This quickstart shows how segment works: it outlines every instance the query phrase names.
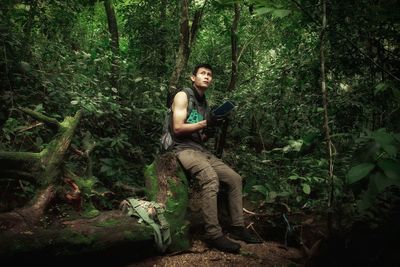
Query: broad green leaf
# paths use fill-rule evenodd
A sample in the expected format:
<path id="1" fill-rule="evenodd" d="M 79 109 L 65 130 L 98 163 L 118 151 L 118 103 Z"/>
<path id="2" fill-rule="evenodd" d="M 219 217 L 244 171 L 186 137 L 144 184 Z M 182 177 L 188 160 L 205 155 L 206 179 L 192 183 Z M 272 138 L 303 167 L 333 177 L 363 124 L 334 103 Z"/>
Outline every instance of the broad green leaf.
<path id="1" fill-rule="evenodd" d="M 274 17 L 281 18 L 288 16 L 290 14 L 290 10 L 280 9 L 275 9 L 272 14 Z"/>
<path id="2" fill-rule="evenodd" d="M 351 168 L 347 174 L 347 182 L 350 184 L 354 183 L 360 180 L 366 176 L 374 169 L 375 165 L 371 163 L 364 163 L 360 164 Z"/>
<path id="3" fill-rule="evenodd" d="M 273 17 L 277 18 L 281 18 L 285 17 L 289 15 L 291 11 L 289 10 L 283 9 L 279 9 L 267 7 L 262 7 L 254 10 L 254 14 L 257 16 L 263 15 L 268 13 L 272 15 Z"/>
<path id="4" fill-rule="evenodd" d="M 389 156 L 395 156 L 397 153 L 397 148 L 395 146 L 391 145 L 383 145 L 382 147 Z"/>
<path id="5" fill-rule="evenodd" d="M 376 142 L 382 146 L 392 144 L 390 143 L 394 142 L 394 138 L 391 134 L 386 131 L 386 129 L 380 129 L 372 133 L 372 137 L 374 138 Z"/>
<path id="6" fill-rule="evenodd" d="M 302 184 L 302 189 L 305 194 L 309 195 L 311 191 L 310 185 L 305 183 Z"/>
<path id="7" fill-rule="evenodd" d="M 389 159 L 385 159 L 380 161 L 379 161 L 377 165 L 382 169 L 385 174 L 388 178 L 396 180 L 400 180 L 400 163 L 396 161 Z"/>
<path id="8" fill-rule="evenodd" d="M 292 175 L 287 178 L 290 180 L 296 180 L 300 178 L 298 175 Z"/>
<path id="9" fill-rule="evenodd" d="M 253 191 L 254 191 L 262 193 L 263 195 L 267 195 L 267 191 L 268 191 L 266 187 L 262 185 L 255 185 L 252 187 Z"/>
<path id="10" fill-rule="evenodd" d="M 271 13 L 272 12 L 271 8 L 261 7 L 263 8 L 258 8 L 254 10 L 254 14 L 258 16 L 263 15 L 267 13 Z"/>
<path id="11" fill-rule="evenodd" d="M 93 218 L 99 215 L 100 213 L 101 212 L 93 207 L 90 207 L 88 208 L 82 212 L 82 216 L 86 218 Z"/>
<path id="12" fill-rule="evenodd" d="M 289 141 L 289 145 L 290 145 L 293 151 L 299 152 L 301 149 L 303 144 L 303 140 L 299 139 L 300 140 L 291 140 Z"/>

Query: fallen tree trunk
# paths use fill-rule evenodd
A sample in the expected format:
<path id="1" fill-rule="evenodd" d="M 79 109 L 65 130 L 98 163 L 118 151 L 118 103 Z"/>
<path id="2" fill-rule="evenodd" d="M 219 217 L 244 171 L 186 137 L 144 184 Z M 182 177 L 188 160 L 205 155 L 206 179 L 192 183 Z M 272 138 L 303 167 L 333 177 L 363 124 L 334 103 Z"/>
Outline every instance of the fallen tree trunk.
<path id="1" fill-rule="evenodd" d="M 102 212 L 93 219 L 81 218 L 65 221 L 54 218 L 52 222 L 45 222 L 46 211 L 50 204 L 55 198 L 62 182 L 61 165 L 80 119 L 82 113 L 78 112 L 74 117 L 68 117 L 61 123 L 36 114 L 34 118 L 50 121 L 50 125 L 59 131 L 56 136 L 43 151 L 38 153 L 26 152 L 0 152 L 0 166 L 12 163 L 21 164 L 29 163 L 24 171 L 28 172 L 30 168 L 35 170 L 34 177 L 38 186 L 35 196 L 25 207 L 8 212 L 0 214 L 0 257 L 11 259 L 23 258 L 27 255 L 35 255 L 40 261 L 40 255 L 48 255 L 54 257 L 67 257 L 108 251 L 114 248 L 123 249 L 144 249 L 143 244 L 146 244 L 145 251 L 154 255 L 158 253 L 154 240 L 154 232 L 152 228 L 144 223 L 139 224 L 136 218 L 127 217 L 121 210 Z M 170 226 L 172 243 L 169 248 L 169 252 L 187 250 L 191 245 L 188 236 L 188 223 L 185 219 L 186 211 L 188 204 L 188 182 L 173 153 L 166 153 L 157 158 L 154 163 L 148 166 L 145 173 L 148 200 L 163 204 L 166 208 L 164 215 Z M 139 252 L 138 256 L 144 257 L 144 253 Z M 11 173 L 13 170 L 7 169 Z"/>
<path id="2" fill-rule="evenodd" d="M 60 123 L 48 117 L 27 109 L 23 109 L 23 111 L 35 118 L 40 119 L 58 129 L 57 135 L 48 145 L 45 149 L 38 153 L 28 152 L 0 152 L 0 165 L 1 169 L 10 172 L 14 170 L 20 170 L 22 166 L 30 170 L 37 179 L 38 188 L 35 196 L 27 206 L 18 210 L 6 213 L 0 214 L 0 231 L 18 232 L 28 230 L 37 224 L 41 219 L 44 212 L 55 195 L 54 185 L 60 182 L 58 180 L 60 177 L 61 169 L 60 167 L 63 161 L 66 152 L 70 144 L 81 117 L 81 111 L 77 112 L 74 117 L 66 117 L 64 121 Z"/>
<path id="3" fill-rule="evenodd" d="M 112 250 L 113 248 L 126 247 L 132 251 L 146 244 L 148 252 L 155 254 L 157 250 L 151 245 L 153 242 L 153 229 L 145 224 L 139 224 L 136 218 L 126 216 L 120 211 L 110 211 L 101 213 L 98 217 L 87 219 L 79 219 L 63 222 L 61 226 L 46 228 L 32 227 L 30 230 L 17 232 L 4 232 L 0 234 L 0 257 L 7 259 L 17 259 L 29 255 L 36 257 L 39 261 L 41 256 L 52 257 L 65 257 L 82 256 L 103 251 Z"/>

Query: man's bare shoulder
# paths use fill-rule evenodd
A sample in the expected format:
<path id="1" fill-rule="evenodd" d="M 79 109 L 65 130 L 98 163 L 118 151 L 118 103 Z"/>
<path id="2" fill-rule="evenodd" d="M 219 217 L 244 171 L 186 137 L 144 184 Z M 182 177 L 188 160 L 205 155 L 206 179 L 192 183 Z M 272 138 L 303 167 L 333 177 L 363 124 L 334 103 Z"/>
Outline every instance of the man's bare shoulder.
<path id="1" fill-rule="evenodd" d="M 174 111 L 176 108 L 181 109 L 185 109 L 187 107 L 188 103 L 188 99 L 186 93 L 182 91 L 181 91 L 177 93 L 174 98 L 172 107 Z"/>
<path id="2" fill-rule="evenodd" d="M 188 100 L 187 94 L 185 92 L 181 91 L 177 93 L 174 98 L 174 104 L 178 104 L 182 105 L 183 104 L 187 104 Z"/>

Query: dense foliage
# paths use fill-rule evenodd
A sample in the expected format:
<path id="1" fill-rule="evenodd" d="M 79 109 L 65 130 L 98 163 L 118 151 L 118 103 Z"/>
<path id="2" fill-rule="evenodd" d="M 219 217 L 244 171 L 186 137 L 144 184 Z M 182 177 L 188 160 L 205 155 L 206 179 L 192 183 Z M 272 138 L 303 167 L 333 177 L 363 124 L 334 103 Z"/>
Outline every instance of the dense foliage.
<path id="1" fill-rule="evenodd" d="M 215 83 L 207 95 L 212 106 L 230 97 L 239 106 L 231 121 L 224 157 L 245 179 L 244 190 L 248 198 L 267 208 L 282 204 L 293 209 L 325 211 L 331 188 L 328 182 L 328 169 L 333 166 L 333 193 L 337 210 L 346 214 L 349 222 L 352 215 L 375 216 L 371 209 L 382 207 L 382 201 L 388 205 L 398 205 L 400 178 L 400 126 L 398 119 L 400 115 L 400 58 L 398 1 L 332 1 L 328 3 L 327 41 L 321 42 L 321 6 L 319 1 L 250 0 L 246 1 L 206 1 L 201 25 L 191 49 L 187 70 L 181 78 L 180 86 L 188 85 L 191 68 L 200 61 L 213 64 Z M 30 1 L 2 0 L 0 6 L 0 65 L 1 87 L 0 126 L 0 151 L 41 151 L 51 139 L 51 133 L 15 109 L 19 107 L 28 107 L 59 120 L 83 108 L 84 116 L 72 146 L 83 151 L 88 146 L 95 146 L 90 156 L 93 164 L 90 174 L 85 173 L 87 163 L 71 152 L 66 163 L 67 168 L 88 181 L 81 184 L 88 198 L 97 196 L 94 183 L 110 189 L 118 182 L 138 187 L 143 186 L 143 167 L 152 161 L 158 149 L 169 79 L 174 67 L 179 38 L 180 1 L 118 0 L 111 1 Z M 21 205 L 31 197 L 36 185 L 30 181 L 5 178 L 0 179 L 2 211 Z M 238 82 L 234 91 L 226 91 L 231 73 L 231 27 L 233 16 L 232 2 L 240 2 L 241 12 L 237 36 L 239 41 Z M 330 167 L 325 136 L 320 66 L 320 45 L 325 49 L 329 124 L 334 150 L 332 156 L 334 165 Z M 113 4 L 117 20 L 119 40 L 119 52 L 113 51 L 105 3 Z M 190 1 L 190 16 L 203 7 L 204 1 Z M 102 207 L 111 207 L 109 202 L 102 200 Z M 117 71 L 118 83 L 112 83 Z"/>

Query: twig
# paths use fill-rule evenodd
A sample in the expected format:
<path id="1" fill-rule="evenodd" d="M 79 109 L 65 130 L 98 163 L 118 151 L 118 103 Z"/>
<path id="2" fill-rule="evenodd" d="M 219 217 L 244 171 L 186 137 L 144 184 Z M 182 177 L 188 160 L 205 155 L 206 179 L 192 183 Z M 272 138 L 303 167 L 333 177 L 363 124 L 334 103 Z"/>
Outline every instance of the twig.
<path id="1" fill-rule="evenodd" d="M 258 238 L 264 242 L 265 241 L 261 236 L 255 229 L 253 225 L 255 223 L 254 222 L 250 223 L 247 227 L 247 228 L 251 228 L 258 237 Z"/>
<path id="2" fill-rule="evenodd" d="M 21 133 L 34 128 L 40 126 L 44 124 L 43 122 L 38 122 L 36 123 L 31 125 L 19 130 L 19 131 L 16 132 Z"/>
<path id="3" fill-rule="evenodd" d="M 262 214 L 253 212 L 248 210 L 244 208 L 243 207 L 243 211 L 248 214 L 250 214 L 256 216 L 270 216 L 270 214 Z"/>

